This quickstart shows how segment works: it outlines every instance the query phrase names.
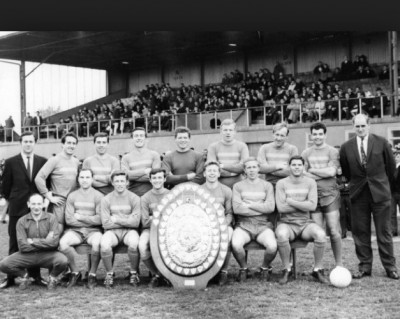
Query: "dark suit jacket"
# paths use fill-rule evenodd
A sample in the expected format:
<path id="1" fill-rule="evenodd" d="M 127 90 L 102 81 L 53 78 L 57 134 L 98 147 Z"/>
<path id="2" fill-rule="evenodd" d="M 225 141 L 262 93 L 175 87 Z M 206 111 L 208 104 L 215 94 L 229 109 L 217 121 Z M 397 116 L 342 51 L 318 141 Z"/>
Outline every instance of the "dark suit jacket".
<path id="1" fill-rule="evenodd" d="M 38 155 L 34 155 L 32 173 L 32 181 L 29 180 L 28 173 L 21 154 L 19 154 L 6 160 L 3 175 L 3 192 L 4 196 L 9 202 L 9 216 L 23 216 L 29 212 L 27 205 L 28 200 L 30 195 L 34 193 L 39 193 L 36 187 L 34 180 L 41 167 L 46 163 L 47 159 Z"/>
<path id="2" fill-rule="evenodd" d="M 349 181 L 350 198 L 355 198 L 368 183 L 374 204 L 391 199 L 391 185 L 394 179 L 395 165 L 394 157 L 390 146 L 387 140 L 375 134 L 369 134 L 367 150 L 367 164 L 365 170 L 361 163 L 356 137 L 353 138 L 343 144 L 340 150 L 340 162 L 343 174 Z"/>
<path id="3" fill-rule="evenodd" d="M 33 116 L 32 123 L 35 127 L 36 126 L 40 124 L 41 125 L 45 123 L 43 123 L 43 119 L 40 115 L 40 123 L 38 123 L 37 118 L 36 116 Z"/>

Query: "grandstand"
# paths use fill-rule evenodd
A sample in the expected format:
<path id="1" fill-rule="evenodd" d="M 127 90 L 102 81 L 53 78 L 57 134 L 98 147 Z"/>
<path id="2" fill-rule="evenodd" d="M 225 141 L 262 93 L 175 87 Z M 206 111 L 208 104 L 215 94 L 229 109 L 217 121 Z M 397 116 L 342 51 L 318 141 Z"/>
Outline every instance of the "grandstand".
<path id="1" fill-rule="evenodd" d="M 103 69 L 107 71 L 108 96 L 48 117 L 45 124 L 38 127 L 23 127 L 22 130 L 35 130 L 40 138 L 39 149 L 44 155 L 51 156 L 51 145 L 57 145 L 62 134 L 71 130 L 81 136 L 81 143 L 91 143 L 91 136 L 103 130 L 112 136 L 115 155 L 127 152 L 130 146 L 122 142 L 128 138 L 130 130 L 136 126 L 146 127 L 152 147 L 162 152 L 174 147 L 169 141 L 174 127 L 184 125 L 193 130 L 193 144 L 196 149 L 204 149 L 215 137 L 220 122 L 226 118 L 233 118 L 237 124 L 240 138 L 248 144 L 253 153 L 270 138 L 272 124 L 284 120 L 290 123 L 293 143 L 306 147 L 308 142 L 308 127 L 312 121 L 320 120 L 335 128 L 335 134 L 329 135 L 328 142 L 333 145 L 341 145 L 351 134 L 351 117 L 360 112 L 368 113 L 372 119 L 373 130 L 389 139 L 393 146 L 400 145 L 399 131 L 396 127 L 400 110 L 397 106 L 397 80 L 397 72 L 387 75 L 380 73 L 397 58 L 392 59 L 387 32 L 184 32 L 34 32 L 28 31 L 7 36 L 0 41 L 0 58 Z M 6 127 L 0 131 L 0 138 L 5 156 L 13 154 L 15 134 L 8 135 Z M 77 154 L 85 158 L 92 148 L 82 146 Z M 25 106 L 21 103 L 22 119 L 25 115 Z M 345 65 L 345 56 L 349 58 L 350 68 Z M 6 136 L 11 136 L 11 142 L 7 142 Z"/>

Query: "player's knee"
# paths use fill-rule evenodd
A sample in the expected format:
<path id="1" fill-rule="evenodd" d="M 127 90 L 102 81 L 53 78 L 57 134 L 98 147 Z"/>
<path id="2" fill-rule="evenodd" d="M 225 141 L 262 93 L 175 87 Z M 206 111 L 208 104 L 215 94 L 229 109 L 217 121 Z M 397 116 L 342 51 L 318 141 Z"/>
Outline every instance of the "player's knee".
<path id="1" fill-rule="evenodd" d="M 100 244 L 100 250 L 103 251 L 111 251 L 112 249 L 111 241 L 106 237 L 104 235 L 101 239 Z"/>
<path id="2" fill-rule="evenodd" d="M 326 240 L 326 234 L 322 229 L 320 230 L 319 230 L 315 232 L 314 241 L 317 241 L 322 243 L 323 241 L 325 244 Z"/>
<path id="3" fill-rule="evenodd" d="M 275 231 L 275 235 L 277 239 L 277 241 L 283 242 L 289 240 L 289 234 L 286 229 L 280 228 L 279 228 Z"/>
<path id="4" fill-rule="evenodd" d="M 69 240 L 67 236 L 63 236 L 60 240 L 59 244 L 60 250 L 65 250 L 69 248 L 70 246 Z"/>
<path id="5" fill-rule="evenodd" d="M 234 250 L 238 250 L 243 249 L 244 244 L 244 240 L 243 239 L 240 235 L 233 233 L 232 240 L 232 249 Z"/>
<path id="6" fill-rule="evenodd" d="M 93 240 L 92 243 L 92 250 L 95 251 L 100 251 L 101 245 L 101 238 L 100 238 L 96 240 Z"/>
<path id="7" fill-rule="evenodd" d="M 68 264 L 68 258 L 63 254 L 57 254 L 55 257 L 53 264 L 53 266 L 58 267 L 64 267 L 66 268 Z"/>
<path id="8" fill-rule="evenodd" d="M 266 252 L 271 253 L 275 253 L 277 250 L 277 241 L 275 240 L 271 240 L 267 242 L 265 248 L 266 246 Z"/>

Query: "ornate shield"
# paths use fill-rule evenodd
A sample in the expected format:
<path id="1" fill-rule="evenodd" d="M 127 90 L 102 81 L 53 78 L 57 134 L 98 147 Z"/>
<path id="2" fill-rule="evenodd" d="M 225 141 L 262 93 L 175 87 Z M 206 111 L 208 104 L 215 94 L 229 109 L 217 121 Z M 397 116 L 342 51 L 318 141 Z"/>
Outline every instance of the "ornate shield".
<path id="1" fill-rule="evenodd" d="M 216 275 L 221 268 L 226 258 L 229 243 L 228 234 L 228 227 L 225 220 L 224 209 L 221 205 L 215 202 L 215 198 L 208 192 L 193 183 L 185 183 L 177 186 L 162 199 L 161 203 L 153 213 L 150 235 L 151 252 L 156 266 L 163 275 L 172 283 L 175 288 L 193 288 L 198 289 L 205 288 L 209 280 Z"/>

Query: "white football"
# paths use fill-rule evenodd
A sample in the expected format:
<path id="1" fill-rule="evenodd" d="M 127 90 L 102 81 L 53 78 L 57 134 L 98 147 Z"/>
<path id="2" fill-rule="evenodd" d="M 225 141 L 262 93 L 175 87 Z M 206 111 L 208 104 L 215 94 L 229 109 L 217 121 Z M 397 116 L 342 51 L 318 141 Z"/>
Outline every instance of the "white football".
<path id="1" fill-rule="evenodd" d="M 352 278 L 352 276 L 349 270 L 343 267 L 339 266 L 336 266 L 331 272 L 329 276 L 330 281 L 333 286 L 340 288 L 344 288 L 350 285 Z"/>

